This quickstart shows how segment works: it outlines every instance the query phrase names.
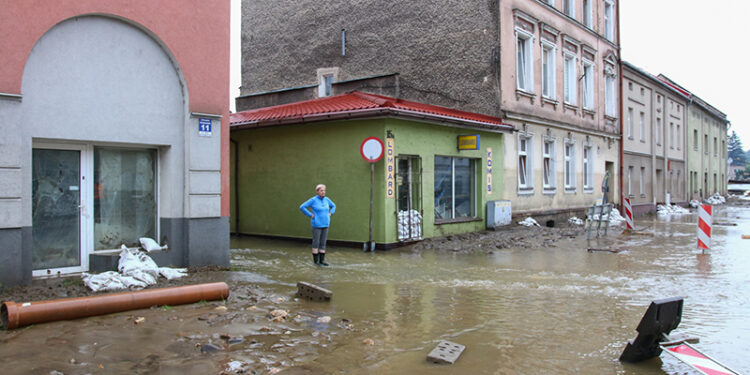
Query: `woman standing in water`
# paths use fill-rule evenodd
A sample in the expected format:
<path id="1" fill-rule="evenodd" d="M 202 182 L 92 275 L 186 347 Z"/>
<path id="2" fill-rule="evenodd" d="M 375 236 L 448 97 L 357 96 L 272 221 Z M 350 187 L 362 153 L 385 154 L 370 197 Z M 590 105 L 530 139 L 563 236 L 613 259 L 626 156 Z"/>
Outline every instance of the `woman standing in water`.
<path id="1" fill-rule="evenodd" d="M 312 230 L 312 252 L 314 263 L 321 266 L 328 266 L 329 264 L 325 262 L 325 255 L 327 235 L 330 222 L 330 216 L 335 213 L 336 206 L 329 198 L 325 196 L 326 192 L 326 185 L 320 184 L 315 187 L 316 195 L 306 201 L 300 206 L 300 210 L 307 216 L 311 218 Z M 313 211 L 311 213 L 308 207 Z"/>

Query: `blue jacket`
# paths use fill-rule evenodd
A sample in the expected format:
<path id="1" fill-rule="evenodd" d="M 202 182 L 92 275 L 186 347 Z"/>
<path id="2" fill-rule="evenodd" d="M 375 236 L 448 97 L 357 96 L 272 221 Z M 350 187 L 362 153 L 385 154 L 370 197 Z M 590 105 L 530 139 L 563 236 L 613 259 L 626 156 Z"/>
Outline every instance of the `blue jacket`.
<path id="1" fill-rule="evenodd" d="M 336 205 L 327 197 L 322 198 L 316 195 L 309 199 L 300 206 L 300 210 L 307 216 L 312 218 L 311 223 L 313 228 L 327 228 L 330 224 L 330 217 L 329 213 L 331 214 L 335 213 Z M 312 213 L 308 210 L 308 206 L 312 209 Z"/>

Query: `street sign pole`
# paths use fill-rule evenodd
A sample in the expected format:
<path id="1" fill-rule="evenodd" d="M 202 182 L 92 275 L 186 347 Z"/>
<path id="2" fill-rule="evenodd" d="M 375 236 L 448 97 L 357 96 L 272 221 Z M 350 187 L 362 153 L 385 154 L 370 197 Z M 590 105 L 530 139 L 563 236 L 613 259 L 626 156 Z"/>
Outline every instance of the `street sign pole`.
<path id="1" fill-rule="evenodd" d="M 383 157 L 384 147 L 383 141 L 376 137 L 369 137 L 363 141 L 360 147 L 360 153 L 364 160 L 370 163 L 370 191 L 369 214 L 369 234 L 368 241 L 363 244 L 363 251 L 367 251 L 374 252 L 375 248 L 375 242 L 373 239 L 373 217 L 374 195 L 374 177 L 375 163 Z"/>

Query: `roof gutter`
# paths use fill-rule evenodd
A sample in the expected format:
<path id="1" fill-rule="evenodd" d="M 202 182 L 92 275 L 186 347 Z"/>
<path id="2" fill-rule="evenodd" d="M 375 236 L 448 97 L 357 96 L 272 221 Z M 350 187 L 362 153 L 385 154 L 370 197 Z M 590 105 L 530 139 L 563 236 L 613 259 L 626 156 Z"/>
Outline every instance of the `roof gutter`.
<path id="1" fill-rule="evenodd" d="M 434 123 L 441 125 L 475 129 L 480 128 L 487 131 L 500 133 L 507 132 L 512 132 L 513 128 L 509 125 L 500 125 L 465 119 L 460 119 L 453 117 L 435 114 L 412 111 L 389 107 L 390 108 L 369 108 L 333 113 L 304 115 L 299 117 L 256 121 L 233 124 L 229 127 L 233 130 L 238 130 L 267 127 L 281 125 L 288 125 L 335 120 L 360 119 L 380 117 L 396 117 L 416 119 Z"/>

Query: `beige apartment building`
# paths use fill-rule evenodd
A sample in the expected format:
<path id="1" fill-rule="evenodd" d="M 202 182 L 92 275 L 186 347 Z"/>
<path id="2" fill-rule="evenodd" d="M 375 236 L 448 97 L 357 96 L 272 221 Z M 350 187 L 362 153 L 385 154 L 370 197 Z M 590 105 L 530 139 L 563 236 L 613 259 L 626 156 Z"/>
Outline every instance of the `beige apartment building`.
<path id="1" fill-rule="evenodd" d="M 609 177 L 608 202 L 619 202 L 619 105 L 619 62 L 618 9 L 614 1 L 559 0 L 541 1 L 514 0 L 500 2 L 501 26 L 501 43 L 504 47 L 500 55 L 502 106 L 505 120 L 519 131 L 506 145 L 505 166 L 506 189 L 505 198 L 513 201 L 513 211 L 534 215 L 572 215 L 602 198 L 602 183 L 606 173 Z"/>
<path id="2" fill-rule="evenodd" d="M 702 200 L 716 193 L 726 195 L 728 182 L 727 173 L 728 169 L 727 130 L 729 126 L 729 122 L 725 114 L 702 99 L 661 73 L 657 78 L 677 91 L 687 98 L 687 125 L 684 137 L 686 149 L 687 171 L 686 182 L 688 198 Z"/>
<path id="3" fill-rule="evenodd" d="M 687 97 L 647 72 L 625 61 L 622 61 L 623 82 L 622 87 L 623 135 L 623 169 L 622 182 L 623 195 L 629 197 L 635 213 L 642 213 L 654 211 L 657 204 L 667 203 L 684 204 L 688 199 L 686 187 L 686 151 L 685 140 L 687 116 L 686 106 Z"/>

